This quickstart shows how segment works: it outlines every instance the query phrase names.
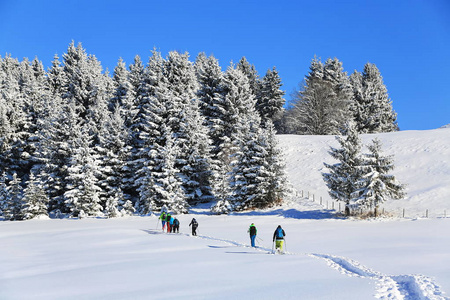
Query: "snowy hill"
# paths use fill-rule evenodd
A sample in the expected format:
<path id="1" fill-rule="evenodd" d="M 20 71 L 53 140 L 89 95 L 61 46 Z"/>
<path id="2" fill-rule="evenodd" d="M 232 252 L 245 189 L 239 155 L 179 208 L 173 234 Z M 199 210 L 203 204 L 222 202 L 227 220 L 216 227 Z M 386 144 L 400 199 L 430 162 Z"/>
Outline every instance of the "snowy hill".
<path id="1" fill-rule="evenodd" d="M 382 206 L 397 215 L 401 215 L 404 208 L 407 217 L 421 217 L 426 215 L 426 210 L 429 209 L 429 216 L 442 217 L 445 212 L 450 216 L 450 128 L 426 131 L 405 131 L 390 133 L 365 135 L 361 136 L 364 145 L 369 144 L 376 136 L 382 141 L 384 154 L 393 155 L 396 168 L 393 173 L 401 183 L 406 184 L 407 195 L 406 199 L 387 202 Z M 286 154 L 287 170 L 292 184 L 298 190 L 308 191 L 318 199 L 322 196 L 324 203 L 330 199 L 326 185 L 322 179 L 321 172 L 326 171 L 322 162 L 333 163 L 334 161 L 328 153 L 330 146 L 339 147 L 334 136 L 303 136 L 279 135 L 280 145 L 284 150 Z"/>
<path id="2" fill-rule="evenodd" d="M 450 128 L 430 131 L 412 131 L 362 136 L 365 144 L 377 135 L 383 141 L 385 154 L 395 154 L 396 175 L 400 181 L 408 185 L 408 198 L 384 205 L 390 209 L 403 208 L 422 217 L 426 208 L 433 212 L 432 218 L 393 218 L 360 220 L 335 218 L 332 211 L 319 204 L 317 198 L 329 199 L 321 174 L 324 161 L 330 162 L 327 152 L 330 145 L 337 144 L 332 136 L 313 137 L 307 136 L 279 136 L 281 146 L 285 149 L 290 180 L 296 189 L 315 193 L 316 201 L 298 197 L 280 207 L 260 211 L 236 213 L 231 215 L 210 215 L 208 206 L 192 208 L 189 214 L 177 216 L 181 223 L 179 235 L 162 232 L 158 216 L 103 219 L 90 218 L 84 219 L 40 220 L 0 222 L 0 300 L 31 299 L 36 300 L 79 299 L 250 299 L 351 299 L 412 299 L 450 299 L 450 216 L 444 218 L 437 213 L 448 208 L 450 180 Z M 287 255 L 273 255 L 273 232 L 280 223 L 286 232 L 285 248 Z M 257 248 L 250 248 L 247 228 L 254 222 L 258 230 Z M 198 237 L 191 236 L 188 224 L 194 216 L 199 222 Z"/>

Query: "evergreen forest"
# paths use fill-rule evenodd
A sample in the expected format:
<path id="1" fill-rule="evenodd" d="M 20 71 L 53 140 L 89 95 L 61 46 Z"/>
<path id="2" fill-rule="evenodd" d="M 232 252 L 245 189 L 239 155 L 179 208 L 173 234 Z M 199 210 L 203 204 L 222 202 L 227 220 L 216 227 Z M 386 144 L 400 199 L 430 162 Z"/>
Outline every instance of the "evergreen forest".
<path id="1" fill-rule="evenodd" d="M 99 60 L 86 52 L 82 45 L 72 42 L 61 59 L 57 55 L 47 71 L 38 59 L 20 61 L 8 55 L 0 59 L 0 213 L 5 220 L 25 220 L 41 216 L 60 217 L 116 217 L 133 214 L 147 215 L 165 208 L 175 213 L 187 213 L 190 206 L 200 203 L 211 203 L 211 211 L 218 214 L 249 209 L 269 207 L 280 203 L 289 192 L 282 153 L 277 144 L 276 134 L 338 134 L 352 119 L 360 133 L 382 132 L 398 130 L 395 113 L 380 74 L 375 65 L 368 63 L 361 74 L 357 72 L 348 77 L 338 59 L 328 59 L 325 64 L 314 57 L 308 74 L 290 106 L 286 108 L 281 79 L 275 66 L 261 78 L 244 56 L 237 64 L 230 63 L 224 71 L 216 58 L 200 52 L 192 63 L 188 53 L 169 52 L 165 58 L 155 48 L 146 63 L 138 55 L 128 67 L 121 58 L 111 74 L 103 69 Z"/>

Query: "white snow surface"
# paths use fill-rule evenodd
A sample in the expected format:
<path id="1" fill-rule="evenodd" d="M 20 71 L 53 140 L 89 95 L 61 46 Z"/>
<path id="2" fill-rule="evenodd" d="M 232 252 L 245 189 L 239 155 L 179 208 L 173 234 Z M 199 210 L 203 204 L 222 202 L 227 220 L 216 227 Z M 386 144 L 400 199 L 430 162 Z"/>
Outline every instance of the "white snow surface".
<path id="1" fill-rule="evenodd" d="M 395 217 L 361 220 L 337 218 L 332 209 L 326 209 L 327 191 L 320 174 L 324 161 L 331 162 L 327 152 L 330 145 L 337 146 L 334 137 L 280 136 L 280 144 L 286 153 L 289 178 L 298 195 L 281 206 L 272 209 L 217 216 L 208 214 L 208 207 L 194 207 L 189 214 L 177 216 L 181 222 L 180 234 L 163 233 L 157 216 L 96 219 L 33 220 L 20 222 L 0 222 L 0 299 L 252 299 L 450 299 L 450 217 L 444 217 L 444 209 L 450 215 L 450 128 L 427 131 L 411 131 L 362 136 L 365 144 L 377 135 L 382 140 L 385 154 L 395 154 L 395 174 L 399 181 L 408 185 L 406 199 L 384 204 L 386 210 L 406 209 L 406 218 Z M 281 225 L 287 233 L 285 255 L 272 254 L 272 236 L 277 225 Z M 258 230 L 258 248 L 250 248 L 247 228 L 253 222 Z M 199 221 L 198 236 L 192 237 L 188 225 L 193 216 Z M 425 208 L 430 211 L 429 218 L 425 218 Z M 303 189 L 305 198 L 300 197 Z"/>

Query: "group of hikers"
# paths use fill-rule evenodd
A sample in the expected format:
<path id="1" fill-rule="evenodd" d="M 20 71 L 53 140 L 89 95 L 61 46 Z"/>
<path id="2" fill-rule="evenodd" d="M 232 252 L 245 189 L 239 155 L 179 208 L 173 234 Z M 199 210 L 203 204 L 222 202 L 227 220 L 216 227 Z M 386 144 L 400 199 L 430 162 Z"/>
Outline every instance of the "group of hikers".
<path id="1" fill-rule="evenodd" d="M 163 232 L 165 229 L 167 224 L 167 232 L 170 233 L 179 233 L 179 228 L 180 224 L 179 220 L 175 217 L 172 217 L 170 213 L 162 212 L 159 218 L 161 220 L 162 228 Z"/>
<path id="2" fill-rule="evenodd" d="M 284 238 L 286 235 L 285 231 L 282 229 L 281 225 L 278 225 L 273 235 L 273 243 L 275 243 L 275 250 L 278 252 L 283 252 Z M 256 247 L 255 243 L 257 232 L 256 226 L 253 222 L 249 227 L 248 232 L 250 236 L 251 245 L 252 247 Z"/>
<path id="3" fill-rule="evenodd" d="M 176 217 L 171 216 L 171 214 L 167 212 L 163 211 L 160 216 L 159 219 L 161 220 L 162 228 L 163 232 L 165 230 L 167 225 L 167 233 L 179 233 L 180 222 L 179 221 Z M 198 235 L 196 231 L 198 226 L 198 223 L 194 217 L 189 225 L 190 226 L 192 226 L 192 235 L 194 236 Z"/>
<path id="4" fill-rule="evenodd" d="M 180 224 L 179 220 L 175 217 L 171 216 L 171 214 L 163 210 L 159 218 L 162 224 L 162 230 L 164 231 L 167 225 L 167 233 L 179 233 L 179 228 Z M 275 245 L 275 250 L 278 252 L 283 252 L 284 238 L 287 234 L 285 232 L 279 224 L 273 235 L 273 242 Z M 250 236 L 251 246 L 256 248 L 256 243 L 257 229 L 254 223 L 249 226 L 248 232 Z M 190 222 L 189 226 L 191 226 L 193 236 L 197 235 L 198 222 L 194 217 Z"/>

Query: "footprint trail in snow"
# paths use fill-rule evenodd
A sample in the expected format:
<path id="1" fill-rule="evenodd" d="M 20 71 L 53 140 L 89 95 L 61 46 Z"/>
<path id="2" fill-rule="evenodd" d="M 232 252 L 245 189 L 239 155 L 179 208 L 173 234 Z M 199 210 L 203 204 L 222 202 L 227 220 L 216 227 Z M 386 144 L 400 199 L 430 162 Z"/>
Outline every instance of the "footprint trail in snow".
<path id="1" fill-rule="evenodd" d="M 356 261 L 343 257 L 336 256 L 328 254 L 318 254 L 314 253 L 306 254 L 291 253 L 287 252 L 288 255 L 306 255 L 318 259 L 325 260 L 330 267 L 347 276 L 364 278 L 377 281 L 377 288 L 375 298 L 379 299 L 388 300 L 450 300 L 450 297 L 445 297 L 439 286 L 432 278 L 422 275 L 386 275 L 368 268 Z M 205 239 L 227 243 L 239 247 L 244 247 L 251 248 L 250 246 L 235 241 L 217 238 L 208 236 L 198 235 L 197 238 Z M 259 247 L 256 250 L 272 253 L 272 249 Z M 184 235 L 190 236 L 188 233 Z"/>

